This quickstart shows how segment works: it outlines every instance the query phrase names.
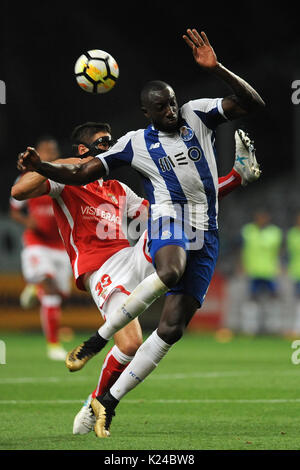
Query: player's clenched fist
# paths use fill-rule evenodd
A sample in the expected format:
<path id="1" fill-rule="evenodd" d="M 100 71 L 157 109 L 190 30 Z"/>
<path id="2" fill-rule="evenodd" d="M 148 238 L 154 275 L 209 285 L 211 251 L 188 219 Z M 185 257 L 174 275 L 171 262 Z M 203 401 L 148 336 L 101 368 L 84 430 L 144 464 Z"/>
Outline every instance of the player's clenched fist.
<path id="1" fill-rule="evenodd" d="M 39 166 L 41 162 L 40 156 L 39 155 L 35 149 L 31 147 L 27 147 L 26 151 L 18 155 L 17 166 L 18 170 L 23 171 L 32 171 L 36 170 Z"/>

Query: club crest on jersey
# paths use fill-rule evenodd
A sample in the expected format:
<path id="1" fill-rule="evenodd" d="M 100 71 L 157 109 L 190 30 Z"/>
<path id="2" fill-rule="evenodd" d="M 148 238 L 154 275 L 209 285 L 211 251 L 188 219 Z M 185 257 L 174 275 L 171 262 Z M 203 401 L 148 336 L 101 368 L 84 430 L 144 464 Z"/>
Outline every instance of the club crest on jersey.
<path id="1" fill-rule="evenodd" d="M 194 136 L 194 132 L 191 128 L 186 126 L 182 126 L 180 129 L 180 134 L 181 138 L 185 141 L 190 141 Z"/>
<path id="2" fill-rule="evenodd" d="M 118 204 L 118 200 L 115 195 L 114 195 L 110 193 L 108 193 L 108 197 L 110 197 L 110 199 L 114 202 L 112 203 Z"/>

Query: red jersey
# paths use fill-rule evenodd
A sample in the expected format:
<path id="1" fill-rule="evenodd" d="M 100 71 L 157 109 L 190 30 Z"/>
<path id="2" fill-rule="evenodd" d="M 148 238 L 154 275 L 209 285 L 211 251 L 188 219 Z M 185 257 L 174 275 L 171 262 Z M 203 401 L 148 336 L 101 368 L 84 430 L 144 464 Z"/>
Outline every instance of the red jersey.
<path id="1" fill-rule="evenodd" d="M 54 212 L 65 247 L 70 259 L 77 287 L 84 290 L 82 278 L 85 273 L 98 270 L 103 263 L 114 254 L 124 248 L 130 246 L 129 242 L 124 234 L 122 226 L 125 217 L 136 218 L 142 205 L 148 205 L 147 201 L 135 194 L 128 186 L 115 180 L 104 181 L 101 179 L 83 186 L 71 186 L 58 183 L 48 180 L 49 194 L 53 199 Z"/>
<path id="2" fill-rule="evenodd" d="M 64 246 L 58 230 L 57 224 L 54 213 L 52 199 L 46 195 L 24 201 L 19 201 L 13 198 L 10 199 L 10 204 L 12 208 L 18 210 L 26 208 L 29 214 L 35 219 L 37 226 L 35 229 L 25 229 L 23 236 L 23 242 L 25 246 L 37 245 L 41 245 L 57 249 L 64 249 Z"/>

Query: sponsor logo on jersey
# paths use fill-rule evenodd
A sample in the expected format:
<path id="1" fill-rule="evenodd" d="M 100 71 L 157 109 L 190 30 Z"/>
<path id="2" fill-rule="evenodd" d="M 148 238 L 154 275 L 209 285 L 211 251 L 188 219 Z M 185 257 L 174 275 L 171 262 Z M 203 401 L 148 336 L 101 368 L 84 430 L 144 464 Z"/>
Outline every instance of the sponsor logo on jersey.
<path id="1" fill-rule="evenodd" d="M 121 220 L 120 216 L 103 209 L 101 206 L 97 207 L 89 206 L 84 206 L 86 207 L 81 206 L 81 214 L 84 216 L 95 216 L 113 223 L 119 224 L 120 225 L 121 224 Z"/>
<path id="2" fill-rule="evenodd" d="M 152 144 L 151 145 L 149 149 L 151 149 L 149 150 L 159 148 L 161 144 L 159 143 L 161 142 L 157 142 Z"/>
<path id="3" fill-rule="evenodd" d="M 201 159 L 202 155 L 201 149 L 195 146 L 189 148 L 188 153 L 189 158 L 194 162 L 199 161 Z"/>

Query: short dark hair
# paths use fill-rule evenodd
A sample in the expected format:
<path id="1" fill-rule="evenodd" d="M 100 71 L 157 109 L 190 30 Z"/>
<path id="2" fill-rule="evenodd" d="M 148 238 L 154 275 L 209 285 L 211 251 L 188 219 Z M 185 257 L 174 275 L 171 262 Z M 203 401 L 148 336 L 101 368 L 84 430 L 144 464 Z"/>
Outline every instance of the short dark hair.
<path id="1" fill-rule="evenodd" d="M 92 139 L 94 135 L 99 132 L 107 132 L 111 135 L 111 126 L 107 123 L 90 122 L 86 122 L 75 127 L 71 135 L 71 141 L 72 145 L 77 145 L 80 143 L 84 143 L 88 145 L 92 144 Z"/>
<path id="2" fill-rule="evenodd" d="M 168 87 L 170 87 L 170 85 L 163 81 L 157 80 L 153 80 L 155 81 L 150 81 L 145 84 L 141 91 L 140 96 L 140 102 L 141 106 L 146 106 L 149 102 L 149 94 L 153 91 L 159 91 L 163 90 Z"/>

